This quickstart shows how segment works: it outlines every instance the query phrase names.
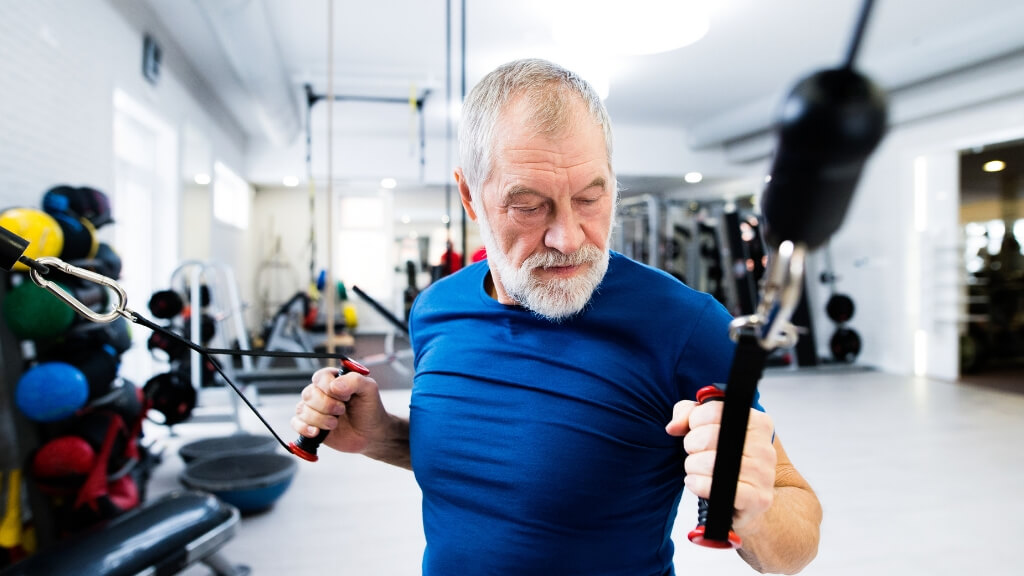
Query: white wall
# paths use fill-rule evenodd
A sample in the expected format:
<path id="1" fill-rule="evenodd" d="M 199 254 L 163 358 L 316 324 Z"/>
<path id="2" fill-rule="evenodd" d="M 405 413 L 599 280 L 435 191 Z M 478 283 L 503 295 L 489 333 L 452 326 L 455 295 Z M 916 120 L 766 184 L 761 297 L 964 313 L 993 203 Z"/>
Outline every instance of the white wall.
<path id="1" fill-rule="evenodd" d="M 231 121 L 141 3 L 128 0 L 34 0 L 30 2 L 12 1 L 0 2 L 0 101 L 0 207 L 23 206 L 39 207 L 43 193 L 55 184 L 90 185 L 111 194 L 115 186 L 114 127 L 114 94 L 118 89 L 180 135 L 184 125 L 200 126 L 213 155 L 241 171 L 246 141 L 242 131 Z M 158 85 L 148 84 L 142 75 L 143 32 L 152 33 L 163 46 L 164 64 Z M 129 294 L 129 306 L 145 314 L 149 294 Z M 100 238 L 113 243 L 115 223 L 100 230 Z M 171 184 L 173 204 L 181 206 L 181 183 Z M 180 253 L 180 237 L 175 231 L 174 250 Z M 132 261 L 123 261 L 124 270 L 132 270 Z M 179 149 L 176 162 L 189 154 Z M 178 137 L 173 139 L 184 146 L 188 139 Z M 233 261 L 233 253 L 221 255 Z"/>
<path id="2" fill-rule="evenodd" d="M 113 92 L 118 87 L 176 126 L 187 120 L 206 128 L 226 160 L 240 165 L 245 141 L 237 127 L 226 123 L 218 110 L 208 111 L 209 97 L 189 74 L 175 54 L 174 47 L 164 42 L 165 65 L 160 83 L 156 88 L 146 83 L 141 73 L 143 14 L 131 21 L 110 2 L 103 0 L 62 1 L 42 0 L 30 2 L 4 2 L 0 9 L 0 76 L 4 83 L 0 95 L 0 108 L 6 112 L 0 145 L 0 205 L 37 204 L 45 190 L 57 182 L 87 183 L 105 190 L 113 185 L 112 158 Z"/>
<path id="3" fill-rule="evenodd" d="M 836 272 L 841 278 L 838 289 L 853 296 L 858 309 L 850 323 L 861 335 L 864 346 L 859 362 L 896 374 L 915 374 L 915 360 L 922 363 L 916 371 L 934 378 L 953 380 L 958 376 L 958 316 L 966 274 L 958 257 L 963 245 L 958 222 L 959 198 L 959 150 L 1024 137 L 1024 94 L 1018 92 L 894 127 L 870 161 L 843 225 L 831 243 Z M 827 290 L 816 283 L 812 272 L 811 279 L 819 350 L 827 351 L 832 324 L 823 313 Z M 997 74 L 976 87 L 979 94 L 1001 80 Z M 973 88 L 953 79 L 952 86 L 958 92 Z M 943 98 L 942 85 L 933 87 L 932 98 Z M 1024 64 L 1014 72 L 1024 78 Z M 923 331 L 924 341 L 918 341 L 917 331 Z"/>

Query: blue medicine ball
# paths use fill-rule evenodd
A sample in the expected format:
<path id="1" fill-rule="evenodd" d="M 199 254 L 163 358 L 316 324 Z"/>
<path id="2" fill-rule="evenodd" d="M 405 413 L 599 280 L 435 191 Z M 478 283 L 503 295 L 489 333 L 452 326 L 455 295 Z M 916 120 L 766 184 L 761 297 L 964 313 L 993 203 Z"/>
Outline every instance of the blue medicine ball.
<path id="1" fill-rule="evenodd" d="M 17 383 L 15 394 L 16 405 L 29 419 L 39 422 L 55 422 L 69 417 L 85 405 L 89 395 L 89 387 L 87 379 L 81 370 L 65 362 L 43 362 L 33 367 L 24 373 Z"/>

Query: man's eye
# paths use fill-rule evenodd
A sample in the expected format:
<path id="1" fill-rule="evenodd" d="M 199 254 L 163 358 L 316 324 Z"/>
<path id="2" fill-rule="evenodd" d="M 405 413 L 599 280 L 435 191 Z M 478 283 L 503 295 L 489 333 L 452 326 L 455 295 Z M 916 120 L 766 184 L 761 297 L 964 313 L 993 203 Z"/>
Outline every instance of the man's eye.
<path id="1" fill-rule="evenodd" d="M 538 206 L 517 206 L 513 208 L 518 212 L 524 214 L 531 214 L 538 213 L 542 207 Z"/>

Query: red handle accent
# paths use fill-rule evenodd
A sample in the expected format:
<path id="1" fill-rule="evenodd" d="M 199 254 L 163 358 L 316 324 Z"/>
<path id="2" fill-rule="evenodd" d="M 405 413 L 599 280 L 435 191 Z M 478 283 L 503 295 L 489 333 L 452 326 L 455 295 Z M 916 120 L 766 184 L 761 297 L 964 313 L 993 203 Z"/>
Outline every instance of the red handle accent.
<path id="1" fill-rule="evenodd" d="M 704 525 L 699 525 L 688 533 L 688 537 L 691 542 L 706 547 L 718 549 L 739 549 L 742 545 L 742 539 L 733 531 L 729 530 L 728 540 L 724 541 L 708 539 L 704 537 L 705 529 Z"/>
<path id="2" fill-rule="evenodd" d="M 369 369 L 354 360 L 347 358 L 341 359 L 342 369 L 339 375 L 349 372 L 355 372 L 365 376 L 370 374 Z"/>
<path id="3" fill-rule="evenodd" d="M 696 397 L 698 404 L 702 404 L 710 400 L 717 400 L 724 399 L 725 395 L 725 392 L 716 386 L 710 385 L 702 388 L 697 392 Z"/>

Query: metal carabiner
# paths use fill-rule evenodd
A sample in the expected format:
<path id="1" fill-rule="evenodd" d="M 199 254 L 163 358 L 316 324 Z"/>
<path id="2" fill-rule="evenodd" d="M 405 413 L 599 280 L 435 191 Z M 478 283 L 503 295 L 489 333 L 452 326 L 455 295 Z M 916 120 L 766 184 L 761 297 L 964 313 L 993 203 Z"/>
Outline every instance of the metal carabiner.
<path id="1" fill-rule="evenodd" d="M 795 244 L 789 241 L 783 241 L 779 246 L 769 272 L 766 276 L 765 295 L 761 303 L 763 307 L 758 312 L 765 320 L 765 329 L 761 338 L 761 346 L 767 350 L 783 347 L 793 347 L 798 339 L 796 328 L 791 322 L 792 315 L 799 303 L 802 294 L 806 248 L 803 244 Z"/>
<path id="2" fill-rule="evenodd" d="M 57 258 L 51 257 L 41 257 L 36 259 L 39 264 L 56 269 L 66 274 L 80 278 L 108 288 L 115 292 L 117 300 L 112 311 L 105 313 L 97 313 L 79 301 L 56 283 L 45 279 L 41 273 L 35 268 L 30 268 L 29 273 L 31 279 L 38 286 L 48 291 L 71 307 L 82 316 L 93 322 L 100 323 L 110 323 L 122 315 L 132 321 L 134 315 L 127 307 L 127 295 L 125 291 L 116 281 L 100 274 L 71 265 Z"/>
<path id="3" fill-rule="evenodd" d="M 730 325 L 730 336 L 736 341 L 742 333 L 755 334 L 762 348 L 769 351 L 779 348 L 788 348 L 795 345 L 799 336 L 796 327 L 790 322 L 792 315 L 800 301 L 803 283 L 806 248 L 803 244 L 795 245 L 788 240 L 780 244 L 777 252 L 772 254 L 763 282 L 761 299 L 754 314 L 738 317 Z"/>

